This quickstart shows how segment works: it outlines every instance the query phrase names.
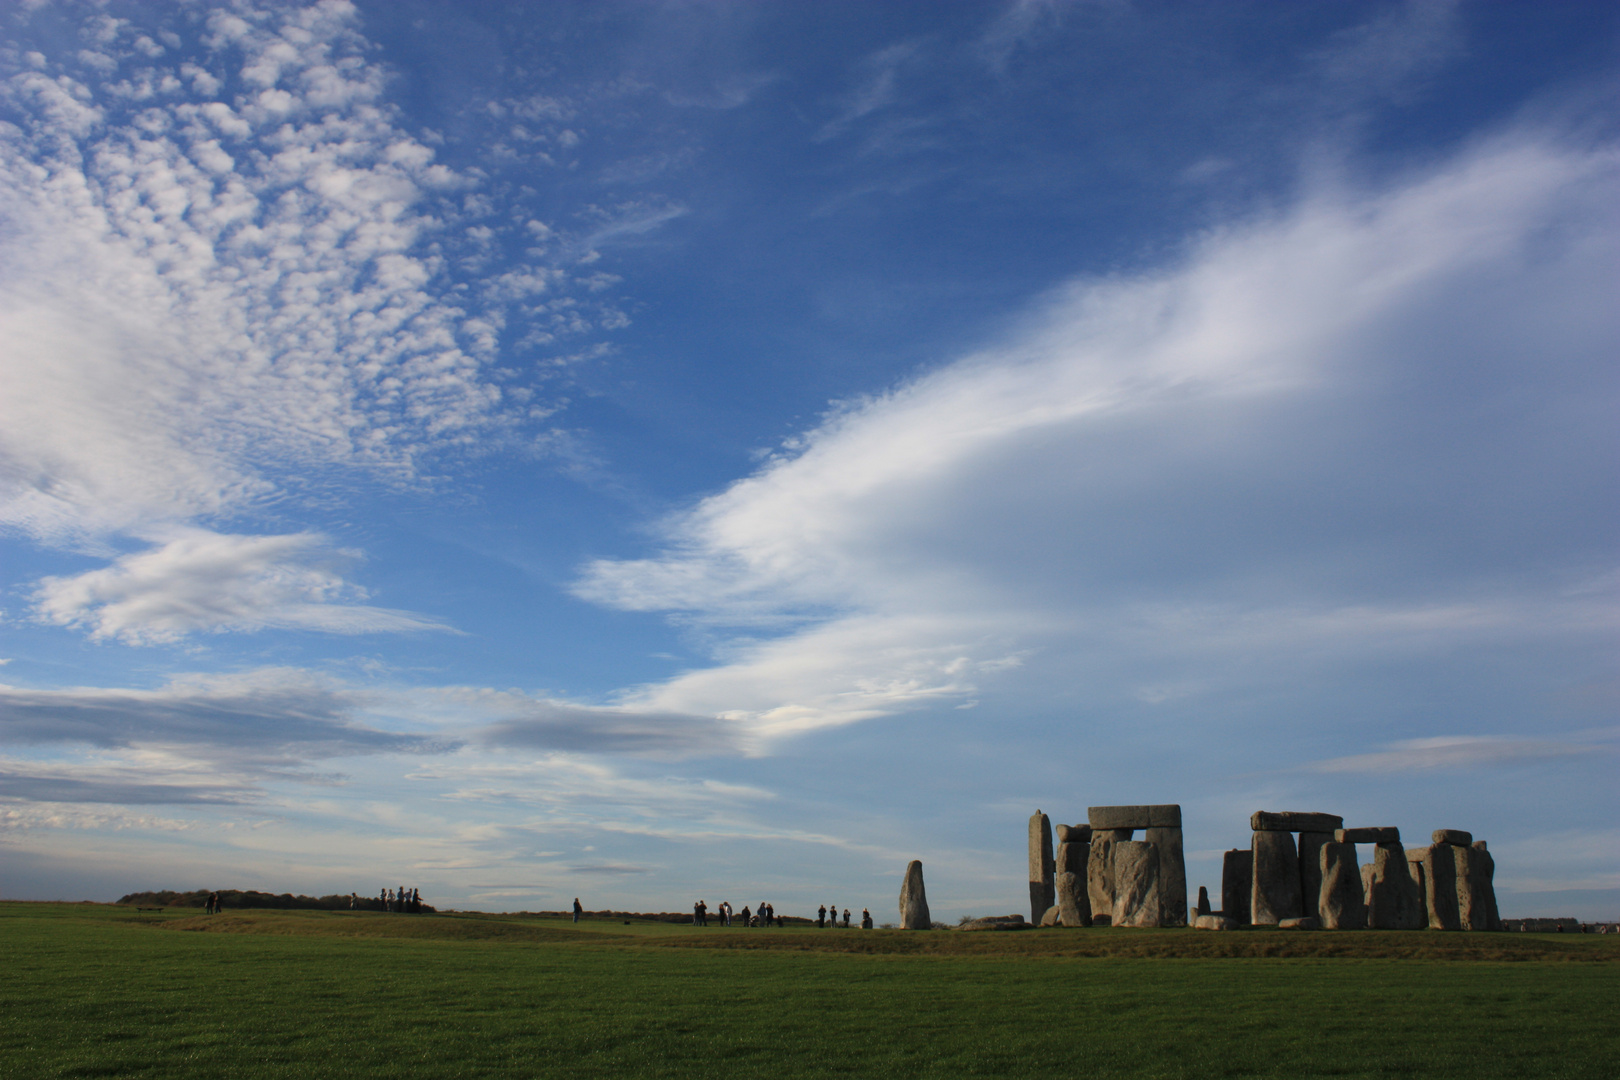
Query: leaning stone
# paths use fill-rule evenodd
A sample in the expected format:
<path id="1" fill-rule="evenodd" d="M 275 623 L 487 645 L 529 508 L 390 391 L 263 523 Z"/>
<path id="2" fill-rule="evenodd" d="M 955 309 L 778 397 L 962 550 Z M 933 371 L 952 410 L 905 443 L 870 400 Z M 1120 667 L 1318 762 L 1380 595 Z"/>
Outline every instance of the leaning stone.
<path id="1" fill-rule="evenodd" d="M 1332 833 L 1314 832 L 1301 832 L 1298 836 L 1298 849 L 1301 883 L 1302 910 L 1307 915 L 1321 916 L 1317 908 L 1321 890 L 1322 880 L 1320 862 L 1320 852 L 1324 845 L 1332 843 Z"/>
<path id="2" fill-rule="evenodd" d="M 1066 927 L 1083 927 L 1091 925 L 1091 915 L 1085 879 L 1083 875 L 1070 872 L 1062 872 L 1057 875 L 1056 887 L 1057 895 L 1057 907 L 1061 924 Z"/>
<path id="3" fill-rule="evenodd" d="M 1250 917 L 1253 879 L 1253 853 L 1251 849 L 1235 849 L 1225 852 L 1223 860 L 1222 883 L 1222 914 L 1241 923 L 1247 923 Z"/>
<path id="4" fill-rule="evenodd" d="M 1060 909 L 1055 905 L 1044 912 L 1038 924 L 1041 927 L 1055 927 L 1059 925 L 1060 915 Z"/>
<path id="5" fill-rule="evenodd" d="M 1088 820 L 1094 834 L 1100 831 L 1126 829 L 1144 829 L 1151 826 L 1151 807 L 1145 806 L 1104 806 L 1088 808 Z"/>
<path id="6" fill-rule="evenodd" d="M 1444 829 L 1437 829 L 1432 832 L 1432 843 L 1437 844 L 1448 844 L 1467 847 L 1474 843 L 1471 833 L 1462 830 Z"/>
<path id="7" fill-rule="evenodd" d="M 1327 929 L 1364 929 L 1368 923 L 1361 876 L 1356 859 L 1356 850 L 1354 844 L 1331 841 L 1322 846 L 1319 853 L 1321 882 L 1317 907 L 1322 926 Z"/>
<path id="8" fill-rule="evenodd" d="M 1218 915 L 1200 915 L 1195 918 L 1193 925 L 1196 929 L 1211 930 L 1236 930 L 1241 926 L 1236 920 Z"/>
<path id="9" fill-rule="evenodd" d="M 1426 904 L 1429 928 L 1437 930 L 1460 930 L 1461 925 L 1458 903 L 1456 864 L 1453 844 L 1435 844 L 1426 849 L 1422 862 Z"/>
<path id="10" fill-rule="evenodd" d="M 1113 844 L 1114 898 L 1111 924 L 1115 926 L 1154 927 L 1165 925 L 1161 899 L 1159 851 L 1154 844 L 1143 841 L 1120 841 Z"/>
<path id="11" fill-rule="evenodd" d="M 1456 872 L 1459 920 L 1462 929 L 1474 931 L 1491 931 L 1500 928 L 1500 918 L 1496 908 L 1494 893 L 1494 861 L 1487 851 L 1477 845 L 1468 847 L 1453 847 Z"/>
<path id="12" fill-rule="evenodd" d="M 899 898 L 901 929 L 927 930 L 933 928 L 926 898 L 921 861 L 913 860 L 908 865 Z"/>
<path id="13" fill-rule="evenodd" d="M 1029 820 L 1028 856 L 1029 862 L 1029 889 L 1031 913 L 1031 921 L 1038 922 L 1045 912 L 1055 904 L 1055 863 L 1053 853 L 1051 824 L 1047 815 L 1038 810 Z"/>
<path id="14" fill-rule="evenodd" d="M 1402 930 L 1421 929 L 1427 922 L 1423 898 L 1418 879 L 1399 842 L 1379 844 L 1375 849 L 1373 861 L 1363 868 L 1368 927 L 1373 929 Z"/>
<path id="15" fill-rule="evenodd" d="M 1097 916 L 1110 916 L 1113 910 L 1114 886 L 1112 851 L 1114 843 L 1131 840 L 1131 829 L 1094 831 L 1088 858 L 1087 875 L 1088 894 L 1094 924 Z"/>
<path id="16" fill-rule="evenodd" d="M 1298 918 L 1284 919 L 1277 925 L 1281 929 L 1314 930 L 1322 929 L 1322 925 L 1319 919 L 1314 917 L 1300 917 Z"/>
<path id="17" fill-rule="evenodd" d="M 1331 833 L 1344 826 L 1341 816 L 1315 812 L 1275 812 L 1257 811 L 1251 817 L 1251 827 L 1252 831 L 1320 832 Z"/>
<path id="18" fill-rule="evenodd" d="M 1363 827 L 1334 830 L 1334 842 L 1357 844 L 1399 843 L 1400 839 L 1398 827 Z"/>
<path id="19" fill-rule="evenodd" d="M 1253 882 L 1251 896 L 1251 922 L 1256 925 L 1275 925 L 1286 919 L 1299 918 L 1303 915 L 1298 856 L 1292 834 L 1275 831 L 1257 831 L 1252 834 L 1253 864 Z"/>
<path id="20" fill-rule="evenodd" d="M 1197 916 L 1207 916 L 1213 914 L 1210 903 L 1207 887 L 1200 885 L 1199 890 L 1197 903 L 1195 911 Z"/>
<path id="21" fill-rule="evenodd" d="M 1181 827 L 1151 827 L 1144 832 L 1144 841 L 1155 845 L 1158 852 L 1159 880 L 1162 926 L 1187 926 L 1187 888 L 1183 846 L 1183 835 Z"/>

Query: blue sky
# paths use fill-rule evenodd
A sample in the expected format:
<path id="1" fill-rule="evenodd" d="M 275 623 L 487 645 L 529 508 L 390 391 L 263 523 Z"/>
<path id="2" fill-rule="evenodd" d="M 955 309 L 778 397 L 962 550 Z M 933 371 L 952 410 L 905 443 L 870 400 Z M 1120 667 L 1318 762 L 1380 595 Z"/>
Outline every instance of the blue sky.
<path id="1" fill-rule="evenodd" d="M 1020 909 L 1028 813 L 1081 822 L 1088 804 L 1181 802 L 1192 885 L 1218 886 L 1220 851 L 1246 844 L 1253 809 L 1321 809 L 1422 842 L 1434 827 L 1468 828 L 1492 844 L 1504 914 L 1614 917 L 1620 906 L 1616 629 L 1617 49 L 1620 13 L 1607 4 L 1016 3 L 14 4 L 5 9 L 0 64 L 0 895 L 100 899 L 162 886 L 368 893 L 404 882 L 441 907 L 682 909 L 699 897 L 806 911 L 828 901 L 890 917 L 906 861 L 920 857 L 940 917 Z"/>

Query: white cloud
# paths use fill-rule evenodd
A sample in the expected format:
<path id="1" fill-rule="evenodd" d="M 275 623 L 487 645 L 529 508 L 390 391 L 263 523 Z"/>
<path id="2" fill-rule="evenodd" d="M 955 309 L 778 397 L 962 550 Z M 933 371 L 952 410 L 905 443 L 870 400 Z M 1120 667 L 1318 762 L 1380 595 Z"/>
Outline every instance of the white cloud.
<path id="1" fill-rule="evenodd" d="M 1598 520 L 1579 508 L 1606 492 L 1614 435 L 1598 400 L 1614 405 L 1609 369 L 1620 324 L 1606 286 L 1617 270 L 1616 154 L 1509 132 L 1438 168 L 1365 193 L 1342 178 L 1272 215 L 1203 236 L 1177 265 L 1139 276 L 1080 282 L 1058 293 L 1002 346 L 960 360 L 877 398 L 847 405 L 759 470 L 666 523 L 667 548 L 649 559 L 592 562 L 575 587 L 581 597 L 629 610 L 664 611 L 713 635 L 728 626 L 775 639 L 736 636 L 720 648 L 721 665 L 638 691 L 636 707 L 721 713 L 763 735 L 802 730 L 973 694 L 977 667 L 1039 644 L 1111 679 L 1118 634 L 1159 634 L 1134 661 L 1194 650 L 1229 657 L 1222 636 L 1233 631 L 1277 657 L 1330 647 L 1341 658 L 1391 639 L 1463 641 L 1482 632 L 1612 634 L 1613 601 L 1567 592 L 1613 565 Z"/>
<path id="2" fill-rule="evenodd" d="M 1380 774 L 1409 771 L 1446 770 L 1469 770 L 1536 760 L 1605 752 L 1602 747 L 1555 740 L 1497 736 L 1441 736 L 1398 741 L 1384 751 L 1336 758 L 1315 763 L 1310 767 L 1313 771 Z"/>
<path id="3" fill-rule="evenodd" d="M 325 537 L 312 533 L 271 536 L 227 535 L 191 529 L 148 551 L 121 557 L 108 567 L 68 577 L 48 577 L 39 582 L 35 610 L 45 622 L 88 629 L 94 639 L 118 639 L 134 644 L 178 641 L 191 633 L 290 628 L 346 634 L 449 629 L 445 624 L 421 615 L 352 603 L 366 593 L 343 578 L 339 568 L 359 557 L 357 552 L 333 549 Z"/>

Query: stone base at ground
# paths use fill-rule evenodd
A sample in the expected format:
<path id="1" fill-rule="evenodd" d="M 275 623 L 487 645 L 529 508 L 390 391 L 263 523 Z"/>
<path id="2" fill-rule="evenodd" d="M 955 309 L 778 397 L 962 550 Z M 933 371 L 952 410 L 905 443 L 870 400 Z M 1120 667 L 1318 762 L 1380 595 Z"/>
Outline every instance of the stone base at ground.
<path id="1" fill-rule="evenodd" d="M 1282 920 L 1277 924 L 1279 929 L 1313 930 L 1321 929 L 1320 919 L 1313 917 L 1301 917 Z"/>
<path id="2" fill-rule="evenodd" d="M 1091 916 L 1088 893 L 1084 877 L 1071 871 L 1058 874 L 1057 883 L 1058 910 L 1061 924 L 1067 927 L 1084 927 L 1091 925 Z"/>
<path id="3" fill-rule="evenodd" d="M 1236 920 L 1217 915 L 1199 915 L 1194 920 L 1193 925 L 1195 929 L 1210 930 L 1235 930 L 1240 928 L 1240 924 Z"/>

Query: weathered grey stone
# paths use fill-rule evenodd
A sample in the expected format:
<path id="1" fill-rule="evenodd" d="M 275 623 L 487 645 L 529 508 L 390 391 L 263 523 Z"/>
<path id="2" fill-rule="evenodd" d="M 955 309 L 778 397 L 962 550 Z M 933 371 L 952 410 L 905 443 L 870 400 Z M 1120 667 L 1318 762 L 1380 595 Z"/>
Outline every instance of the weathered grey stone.
<path id="1" fill-rule="evenodd" d="M 1094 924 L 1097 916 L 1110 916 L 1113 909 L 1114 886 L 1112 852 L 1114 843 L 1131 840 L 1131 829 L 1094 831 L 1088 859 L 1087 878 L 1088 893 Z"/>
<path id="2" fill-rule="evenodd" d="M 1421 927 L 1428 927 L 1430 916 L 1428 904 L 1428 889 L 1424 866 L 1424 859 L 1429 849 L 1425 848 L 1407 849 L 1405 853 L 1408 869 L 1417 889 L 1418 895 L 1418 904 L 1421 916 Z"/>
<path id="3" fill-rule="evenodd" d="M 1084 927 L 1091 925 L 1091 915 L 1088 892 L 1084 875 L 1071 872 L 1062 872 L 1057 875 L 1057 903 L 1061 924 L 1066 927 Z"/>
<path id="4" fill-rule="evenodd" d="M 1422 863 L 1429 929 L 1444 930 L 1460 930 L 1461 926 L 1458 904 L 1455 845 L 1438 843 L 1426 848 Z"/>
<path id="5" fill-rule="evenodd" d="M 1088 825 L 1057 825 L 1054 829 L 1057 841 L 1061 843 L 1090 844 L 1092 828 Z"/>
<path id="6" fill-rule="evenodd" d="M 1354 844 L 1331 841 L 1320 847 L 1319 862 L 1321 882 L 1317 907 L 1322 926 L 1329 930 L 1362 929 L 1368 924 L 1362 881 L 1356 858 L 1356 850 Z"/>
<path id="7" fill-rule="evenodd" d="M 1182 827 L 1181 808 L 1179 804 L 1159 804 L 1151 805 L 1088 807 L 1088 820 L 1093 831 L 1107 830 Z"/>
<path id="8" fill-rule="evenodd" d="M 1186 875 L 1183 848 L 1183 833 L 1181 827 L 1151 827 L 1144 831 L 1144 841 L 1155 845 L 1158 851 L 1158 869 L 1162 925 L 1171 926 L 1184 926 L 1188 924 Z"/>
<path id="9" fill-rule="evenodd" d="M 1322 882 L 1320 852 L 1324 845 L 1333 843 L 1332 832 L 1301 832 L 1298 836 L 1298 851 L 1301 881 L 1302 914 L 1321 917 L 1317 907 L 1320 896 Z"/>
<path id="10" fill-rule="evenodd" d="M 1060 915 L 1060 909 L 1055 905 L 1043 913 L 1038 925 L 1042 927 L 1055 927 L 1059 925 Z"/>
<path id="11" fill-rule="evenodd" d="M 1051 824 L 1047 815 L 1039 810 L 1029 819 L 1028 857 L 1029 861 L 1029 891 L 1032 922 L 1038 922 L 1047 910 L 1055 905 L 1055 862 L 1053 853 Z"/>
<path id="12" fill-rule="evenodd" d="M 1165 924 L 1160 888 L 1159 852 L 1155 844 L 1144 841 L 1120 841 L 1113 844 L 1114 896 L 1111 926 L 1156 927 Z"/>
<path id="13" fill-rule="evenodd" d="M 1494 895 L 1494 860 L 1479 843 L 1469 847 L 1454 847 L 1454 855 L 1458 896 L 1459 922 L 1463 930 L 1492 931 L 1500 929 L 1501 923 Z"/>
<path id="14" fill-rule="evenodd" d="M 1368 927 L 1373 929 L 1410 930 L 1423 928 L 1428 923 L 1418 878 L 1412 873 L 1412 865 L 1398 842 L 1381 843 L 1375 848 L 1373 861 L 1363 868 Z"/>
<path id="15" fill-rule="evenodd" d="M 1470 846 L 1479 851 L 1484 851 L 1488 850 L 1487 842 L 1482 840 L 1476 840 Z"/>
<path id="16" fill-rule="evenodd" d="M 1200 915 L 1195 918 L 1193 925 L 1196 929 L 1213 930 L 1234 930 L 1240 927 L 1239 921 L 1219 915 Z"/>
<path id="17" fill-rule="evenodd" d="M 1434 844 L 1448 844 L 1467 847 L 1474 843 L 1471 833 L 1462 830 L 1444 829 L 1438 829 L 1433 831 L 1431 839 Z"/>
<path id="18" fill-rule="evenodd" d="M 992 916 L 975 919 L 960 925 L 956 928 L 961 931 L 985 931 L 1022 930 L 1032 928 L 1032 924 L 1025 921 L 1021 914 L 1004 916 Z"/>
<path id="19" fill-rule="evenodd" d="M 1210 903 L 1207 887 L 1200 885 L 1196 909 L 1196 916 L 1207 916 L 1213 914 Z"/>
<path id="20" fill-rule="evenodd" d="M 1312 930 L 1321 929 L 1321 921 L 1315 917 L 1300 917 L 1282 920 L 1277 926 L 1281 929 Z"/>
<path id="21" fill-rule="evenodd" d="M 1222 886 L 1222 914 L 1245 925 L 1250 920 L 1253 879 L 1253 853 L 1251 849 L 1234 849 L 1226 852 L 1223 859 Z"/>
<path id="22" fill-rule="evenodd" d="M 1319 832 L 1331 833 L 1343 826 L 1343 820 L 1340 816 L 1316 812 L 1275 812 L 1257 811 L 1251 817 L 1251 827 L 1252 831 Z"/>
<path id="23" fill-rule="evenodd" d="M 921 861 L 913 860 L 908 865 L 899 898 L 901 929 L 927 930 L 933 928 L 926 898 Z"/>
<path id="24" fill-rule="evenodd" d="M 1290 833 L 1277 831 L 1255 831 L 1252 835 L 1253 867 L 1251 899 L 1251 922 L 1256 925 L 1278 925 L 1282 920 L 1302 917 L 1303 913 L 1297 849 Z"/>
<path id="25" fill-rule="evenodd" d="M 1076 842 L 1072 840 L 1058 845 L 1055 861 L 1055 873 L 1060 874 L 1066 872 L 1076 873 L 1084 877 L 1089 856 L 1090 842 Z"/>
<path id="26" fill-rule="evenodd" d="M 1342 843 L 1363 844 L 1400 843 L 1399 829 L 1395 827 L 1361 827 L 1359 828 L 1339 829 L 1334 831 L 1334 841 Z"/>

